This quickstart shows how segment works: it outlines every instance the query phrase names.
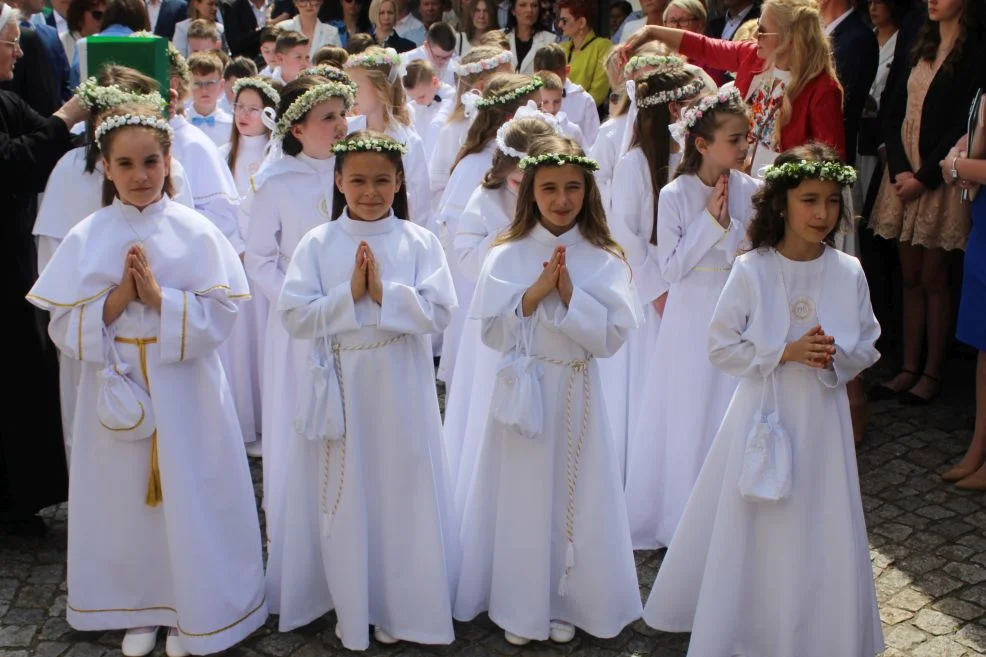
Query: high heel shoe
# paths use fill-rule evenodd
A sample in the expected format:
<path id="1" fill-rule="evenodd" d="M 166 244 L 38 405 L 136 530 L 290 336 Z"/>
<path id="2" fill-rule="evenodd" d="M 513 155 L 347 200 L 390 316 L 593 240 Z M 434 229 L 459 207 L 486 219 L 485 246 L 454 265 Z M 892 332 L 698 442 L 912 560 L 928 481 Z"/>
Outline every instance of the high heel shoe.
<path id="1" fill-rule="evenodd" d="M 945 482 L 952 483 L 957 482 L 968 477 L 976 472 L 979 468 L 967 468 L 959 466 L 955 466 L 950 469 L 941 475 L 941 479 Z"/>
<path id="2" fill-rule="evenodd" d="M 955 483 L 955 487 L 962 490 L 977 491 L 986 492 L 986 476 L 969 476 Z"/>
<path id="3" fill-rule="evenodd" d="M 940 384 L 939 379 L 926 373 L 922 373 L 919 378 L 925 378 L 935 383 L 934 392 L 930 397 L 923 397 L 912 392 L 913 385 L 911 389 L 902 391 L 898 395 L 898 402 L 903 405 L 912 406 L 925 406 L 930 404 L 938 397 L 940 390 Z"/>
<path id="4" fill-rule="evenodd" d="M 884 383 L 881 383 L 869 389 L 868 396 L 869 401 L 883 401 L 897 398 L 901 391 L 895 390 Z M 906 374 L 915 377 L 915 384 L 919 373 L 904 369 L 903 368 L 898 374 Z"/>

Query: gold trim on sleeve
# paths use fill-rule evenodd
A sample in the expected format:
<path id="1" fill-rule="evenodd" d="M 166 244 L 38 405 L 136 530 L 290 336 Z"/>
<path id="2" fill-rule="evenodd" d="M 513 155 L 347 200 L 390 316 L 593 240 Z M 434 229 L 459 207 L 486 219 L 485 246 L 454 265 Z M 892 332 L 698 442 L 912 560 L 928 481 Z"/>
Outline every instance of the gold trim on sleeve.
<path id="1" fill-rule="evenodd" d="M 78 327 L 78 360 L 83 360 L 83 322 L 85 305 L 79 306 Z"/>
<path id="2" fill-rule="evenodd" d="M 180 361 L 183 361 L 185 356 L 185 339 L 187 323 L 187 293 L 182 290 L 183 298 L 182 327 L 181 330 L 180 353 Z"/>
<path id="3" fill-rule="evenodd" d="M 106 287 L 95 295 L 70 303 L 64 303 L 58 302 L 30 293 L 25 296 L 28 298 L 35 299 L 50 305 L 63 308 L 72 308 L 77 306 L 86 304 L 97 299 L 116 286 L 114 284 Z"/>

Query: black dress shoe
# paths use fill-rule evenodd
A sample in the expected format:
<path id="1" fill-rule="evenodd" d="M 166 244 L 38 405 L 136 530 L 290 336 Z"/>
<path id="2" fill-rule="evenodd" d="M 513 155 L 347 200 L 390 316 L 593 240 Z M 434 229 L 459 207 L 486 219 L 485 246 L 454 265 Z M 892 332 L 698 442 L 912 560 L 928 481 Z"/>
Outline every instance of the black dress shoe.
<path id="1" fill-rule="evenodd" d="M 898 402 L 903 405 L 914 406 L 925 406 L 930 404 L 938 397 L 940 390 L 940 384 L 938 378 L 922 373 L 920 378 L 926 378 L 934 382 L 935 386 L 935 392 L 929 397 L 922 397 L 908 390 L 902 391 L 898 394 Z"/>
<path id="2" fill-rule="evenodd" d="M 900 398 L 901 391 L 897 391 L 881 383 L 869 389 L 867 396 L 868 400 L 874 402 Z M 913 376 L 918 378 L 918 373 L 907 370 L 901 370 L 901 373 Z"/>

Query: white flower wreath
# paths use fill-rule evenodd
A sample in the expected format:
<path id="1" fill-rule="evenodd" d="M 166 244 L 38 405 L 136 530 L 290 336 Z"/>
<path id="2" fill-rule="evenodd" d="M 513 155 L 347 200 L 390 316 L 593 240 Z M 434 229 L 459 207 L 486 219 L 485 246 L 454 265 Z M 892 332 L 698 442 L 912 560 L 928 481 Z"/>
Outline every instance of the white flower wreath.
<path id="1" fill-rule="evenodd" d="M 469 75 L 473 75 L 488 71 L 494 70 L 501 65 L 514 62 L 514 57 L 512 51 L 507 50 L 495 56 L 467 64 L 460 63 L 454 60 L 449 64 L 451 72 L 460 76 Z"/>
<path id="2" fill-rule="evenodd" d="M 680 70 L 684 70 L 685 66 L 685 62 L 680 57 L 669 55 L 638 55 L 630 58 L 624 67 L 624 76 L 627 78 L 632 78 L 635 71 L 647 67 L 653 67 L 658 71 L 662 72 Z"/>
<path id="3" fill-rule="evenodd" d="M 97 145 L 102 137 L 112 131 L 124 127 L 137 126 L 148 127 L 166 133 L 169 137 L 173 135 L 173 132 L 167 121 L 163 119 L 149 116 L 129 114 L 123 114 L 109 117 L 102 121 L 96 129 L 94 135 Z"/>
<path id="4" fill-rule="evenodd" d="M 857 173 L 854 168 L 835 161 L 810 161 L 802 160 L 798 162 L 790 162 L 780 165 L 768 165 L 762 168 L 760 172 L 762 178 L 767 182 L 786 181 L 800 184 L 801 181 L 808 179 L 817 179 L 834 182 L 844 186 L 851 186 L 856 182 Z"/>
<path id="5" fill-rule="evenodd" d="M 484 109 L 497 105 L 506 104 L 531 93 L 543 87 L 544 81 L 535 75 L 529 83 L 511 91 L 500 94 L 493 94 L 489 96 L 483 96 L 477 100 L 475 106 L 479 109 Z"/>
<path id="6" fill-rule="evenodd" d="M 660 91 L 652 95 L 640 98 L 635 100 L 636 104 L 638 108 L 645 108 L 677 101 L 682 99 L 694 97 L 705 88 L 705 84 L 701 79 L 696 79 L 683 86 L 672 89 Z"/>
<path id="7" fill-rule="evenodd" d="M 233 92 L 234 98 L 238 95 L 241 90 L 245 88 L 250 88 L 265 96 L 276 105 L 280 102 L 280 95 L 277 90 L 262 78 L 258 77 L 243 77 L 237 79 L 233 86 Z"/>
<path id="8" fill-rule="evenodd" d="M 374 53 L 362 53 L 349 56 L 344 64 L 344 68 L 356 68 L 377 67 L 387 65 L 392 66 L 400 66 L 401 62 L 401 58 L 395 49 L 391 48 L 385 48 L 382 55 Z"/>
<path id="9" fill-rule="evenodd" d="M 163 112 L 167 105 L 160 94 L 156 92 L 145 94 L 137 92 L 125 91 L 116 85 L 100 86 L 95 77 L 90 77 L 77 87 L 74 94 L 80 104 L 88 110 L 93 113 L 105 110 L 122 104 L 135 103 L 147 106 Z"/>
<path id="10" fill-rule="evenodd" d="M 407 150 L 406 146 L 391 139 L 384 139 L 372 137 L 364 137 L 360 138 L 348 138 L 340 141 L 335 144 L 332 149 L 334 154 L 339 154 L 361 152 L 381 152 L 386 151 L 400 153 L 402 156 L 407 154 Z"/>
<path id="11" fill-rule="evenodd" d="M 343 99 L 347 110 L 352 107 L 354 100 L 354 94 L 352 88 L 344 84 L 335 82 L 327 82 L 316 86 L 308 90 L 292 103 L 278 121 L 274 133 L 274 137 L 283 139 L 293 124 L 304 116 L 316 105 L 333 97 Z"/>
<path id="12" fill-rule="evenodd" d="M 725 89 L 721 89 L 716 93 L 704 97 L 695 105 L 684 110 L 681 114 L 680 120 L 674 124 L 674 128 L 683 135 L 690 132 L 704 116 L 708 112 L 719 106 L 735 101 L 742 102 L 742 95 L 734 86 Z"/>
<path id="13" fill-rule="evenodd" d="M 355 93 L 357 86 L 352 80 L 349 75 L 335 67 L 327 64 L 323 64 L 308 68 L 303 71 L 303 75 L 308 76 L 314 76 L 323 77 L 331 81 L 346 85 L 351 87 Z"/>
<path id="14" fill-rule="evenodd" d="M 498 130 L 496 136 L 496 143 L 499 150 L 507 156 L 519 159 L 527 158 L 527 153 L 515 149 L 506 144 L 505 138 L 507 133 L 513 124 L 519 120 L 527 118 L 532 118 L 541 120 L 548 124 L 556 134 L 563 135 L 561 128 L 556 117 L 550 114 L 542 112 L 538 109 L 534 101 L 528 101 L 527 105 L 523 106 L 516 111 L 512 119 L 504 123 Z"/>
<path id="15" fill-rule="evenodd" d="M 563 153 L 546 153 L 536 156 L 529 156 L 524 158 L 519 162 L 518 167 L 523 170 L 531 168 L 536 168 L 543 165 L 554 166 L 575 165 L 593 172 L 598 171 L 599 167 L 598 162 L 588 157 Z"/>

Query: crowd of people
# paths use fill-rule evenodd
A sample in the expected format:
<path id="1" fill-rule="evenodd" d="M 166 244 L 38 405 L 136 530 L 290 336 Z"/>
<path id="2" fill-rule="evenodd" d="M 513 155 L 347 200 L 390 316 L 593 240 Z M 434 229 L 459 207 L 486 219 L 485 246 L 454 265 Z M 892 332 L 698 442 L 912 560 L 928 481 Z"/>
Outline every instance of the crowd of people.
<path id="1" fill-rule="evenodd" d="M 47 528 L 38 511 L 68 500 L 67 620 L 78 630 L 124 630 L 123 655 L 150 655 L 164 627 L 168 657 L 220 652 L 242 641 L 274 614 L 283 633 L 335 611 L 338 640 L 351 651 L 391 643 L 449 644 L 454 624 L 487 613 L 511 645 L 572 641 L 577 630 L 608 639 L 639 618 L 660 631 L 692 632 L 689 657 L 877 655 L 883 648 L 854 451 L 865 437 L 869 401 L 934 404 L 953 336 L 977 351 L 976 424 L 968 451 L 941 479 L 964 489 L 986 491 L 986 141 L 986 11 L 975 0 L 645 0 L 601 5 L 590 0 L 189 0 L 18 0 L 0 5 L 0 197 L 6 209 L 4 299 L 13 333 L 16 380 L 0 415 L 0 532 L 41 537 Z M 84 39 L 124 36 L 125 47 L 166 40 L 169 85 L 119 62 L 89 71 Z M 641 602 L 633 551 L 669 549 L 645 605 Z M 890 379 L 866 386 L 860 376 L 882 358 L 897 367 Z M 262 458 L 262 529 L 247 459 Z M 435 380 L 447 391 L 441 414 Z"/>

